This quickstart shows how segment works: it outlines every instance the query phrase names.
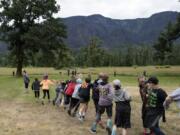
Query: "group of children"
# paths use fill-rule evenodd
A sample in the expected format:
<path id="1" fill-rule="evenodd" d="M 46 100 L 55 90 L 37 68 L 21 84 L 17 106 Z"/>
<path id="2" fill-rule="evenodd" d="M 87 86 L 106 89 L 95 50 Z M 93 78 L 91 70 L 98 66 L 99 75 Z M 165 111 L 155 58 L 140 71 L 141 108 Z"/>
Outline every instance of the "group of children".
<path id="1" fill-rule="evenodd" d="M 85 119 L 86 113 L 88 109 L 88 104 L 91 98 L 91 90 L 92 92 L 92 98 L 94 103 L 96 116 L 94 121 L 90 129 L 91 133 L 96 133 L 97 125 L 98 125 L 102 128 L 107 130 L 109 135 L 116 135 L 116 131 L 117 127 L 122 127 L 123 129 L 123 135 L 127 135 L 127 128 L 131 127 L 130 119 L 131 109 L 130 104 L 131 98 L 127 92 L 121 87 L 121 83 L 120 80 L 114 80 L 112 86 L 110 82 L 109 81 L 109 77 L 108 75 L 104 73 L 100 73 L 97 79 L 92 83 L 91 82 L 91 78 L 89 77 L 85 78 L 84 82 L 81 77 L 72 76 L 70 80 L 58 82 L 53 80 L 49 80 L 47 75 L 44 76 L 42 81 L 39 81 L 36 77 L 32 85 L 32 90 L 34 90 L 35 96 L 35 98 L 39 99 L 40 97 L 40 88 L 41 88 L 43 92 L 43 96 L 42 103 L 44 106 L 44 100 L 47 94 L 50 103 L 50 95 L 49 91 L 50 85 L 54 85 L 57 84 L 57 86 L 55 90 L 56 91 L 56 95 L 53 101 L 53 104 L 58 106 L 63 105 L 69 115 L 73 117 L 77 117 L 82 123 Z M 112 122 L 113 102 L 113 98 L 116 105 L 116 111 L 114 127 Z M 104 112 L 106 112 L 108 117 L 107 123 L 104 127 L 101 117 Z"/>
<path id="2" fill-rule="evenodd" d="M 127 129 L 131 128 L 131 107 L 130 103 L 132 99 L 128 92 L 124 89 L 122 87 L 120 80 L 116 79 L 111 84 L 109 81 L 109 76 L 104 73 L 100 73 L 97 79 L 92 83 L 90 76 L 83 81 L 81 77 L 72 76 L 71 80 L 59 82 L 52 80 L 52 81 L 48 79 L 48 75 L 45 75 L 41 82 L 36 78 L 32 85 L 32 89 L 34 90 L 36 99 L 40 96 L 39 92 L 41 86 L 42 87 L 43 95 L 43 100 L 47 95 L 50 103 L 49 86 L 57 84 L 56 92 L 56 96 L 53 101 L 53 104 L 58 106 L 63 105 L 68 114 L 73 117 L 77 117 L 82 123 L 85 119 L 86 113 L 88 109 L 88 104 L 91 98 L 91 90 L 92 92 L 92 97 L 94 104 L 95 112 L 96 116 L 91 126 L 90 131 L 92 133 L 96 133 L 98 125 L 107 131 L 108 135 L 117 135 L 117 128 L 122 128 L 122 135 L 127 135 L 128 131 Z M 142 119 L 143 123 L 144 131 L 141 135 L 165 135 L 160 129 L 159 125 L 159 121 L 162 116 L 165 123 L 165 108 L 168 108 L 169 104 L 173 101 L 173 96 L 167 96 L 166 92 L 158 86 L 159 80 L 155 77 L 151 77 L 146 80 L 145 77 L 140 77 L 138 80 L 139 83 L 140 93 L 142 101 Z M 105 127 L 102 121 L 102 116 L 106 111 L 107 117 L 106 125 Z M 114 125 L 112 121 L 113 108 L 113 101 L 115 104 L 115 114 Z M 44 99 L 42 103 L 44 106 Z M 179 99 L 180 95 L 179 93 Z"/>

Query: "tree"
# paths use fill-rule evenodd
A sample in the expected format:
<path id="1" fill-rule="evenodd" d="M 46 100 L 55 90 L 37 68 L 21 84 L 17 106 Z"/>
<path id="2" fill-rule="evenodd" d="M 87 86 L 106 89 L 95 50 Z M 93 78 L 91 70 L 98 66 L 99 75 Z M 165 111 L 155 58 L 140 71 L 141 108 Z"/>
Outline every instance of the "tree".
<path id="1" fill-rule="evenodd" d="M 64 47 L 63 40 L 66 36 L 65 25 L 58 19 L 56 19 L 52 16 L 60 11 L 60 6 L 56 4 L 56 0 L 0 0 L 0 30 L 4 33 L 0 36 L 4 40 L 9 43 L 9 49 L 12 55 L 15 56 L 17 70 L 16 73 L 17 76 L 22 76 L 22 71 L 23 65 L 28 58 L 39 51 L 43 52 L 44 59 L 51 57 L 52 61 L 55 56 L 55 52 L 63 47 Z"/>
<path id="2" fill-rule="evenodd" d="M 94 38 L 90 39 L 89 43 L 86 47 L 82 48 L 81 48 L 79 52 L 75 54 L 76 56 L 75 61 L 77 64 L 77 66 L 89 66 L 93 67 L 102 66 L 109 63 L 107 60 L 108 60 L 108 57 L 105 57 L 110 55 L 101 47 L 101 41 L 99 38 L 95 37 L 92 37 Z"/>
<path id="3" fill-rule="evenodd" d="M 160 64 L 164 64 L 165 60 L 170 59 L 172 57 L 173 43 L 176 40 L 180 37 L 180 13 L 175 24 L 171 25 L 173 24 L 169 23 L 165 31 L 161 33 L 159 37 L 157 42 L 154 45 L 155 50 L 156 50 L 155 54 L 155 58 L 159 61 L 160 61 Z"/>

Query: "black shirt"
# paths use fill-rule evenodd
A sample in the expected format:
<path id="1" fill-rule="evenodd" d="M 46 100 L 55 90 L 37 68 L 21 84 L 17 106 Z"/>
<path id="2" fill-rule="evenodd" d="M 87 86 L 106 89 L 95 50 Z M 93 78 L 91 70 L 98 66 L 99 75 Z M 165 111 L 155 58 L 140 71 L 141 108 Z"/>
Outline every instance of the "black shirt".
<path id="1" fill-rule="evenodd" d="M 150 93 L 149 92 L 148 103 L 148 107 L 161 110 L 162 109 L 164 109 L 163 104 L 167 96 L 167 94 L 163 89 L 159 88 L 160 89 L 152 89 Z"/>

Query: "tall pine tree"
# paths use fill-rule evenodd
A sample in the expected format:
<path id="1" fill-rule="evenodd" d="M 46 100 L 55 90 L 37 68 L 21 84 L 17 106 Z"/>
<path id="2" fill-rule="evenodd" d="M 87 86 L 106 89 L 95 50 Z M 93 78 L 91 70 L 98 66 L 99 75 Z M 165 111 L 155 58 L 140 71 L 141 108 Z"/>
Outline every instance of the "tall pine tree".
<path id="1" fill-rule="evenodd" d="M 15 56 L 17 70 L 16 75 L 21 77 L 23 65 L 28 57 L 41 50 L 43 52 L 44 58 L 51 57 L 52 59 L 52 63 L 56 50 L 61 49 L 64 45 L 63 40 L 66 36 L 66 32 L 65 27 L 62 22 L 59 21 L 52 16 L 60 11 L 60 5 L 57 5 L 56 0 L 0 0 L 0 29 L 2 33 L 1 38 L 6 41 L 9 45 L 9 49 L 12 55 Z"/>

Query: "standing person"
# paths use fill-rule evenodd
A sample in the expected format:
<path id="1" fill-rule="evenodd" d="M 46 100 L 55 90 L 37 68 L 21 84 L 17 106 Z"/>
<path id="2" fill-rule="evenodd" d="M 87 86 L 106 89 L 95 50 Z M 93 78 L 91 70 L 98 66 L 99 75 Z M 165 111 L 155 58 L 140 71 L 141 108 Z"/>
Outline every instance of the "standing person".
<path id="1" fill-rule="evenodd" d="M 40 81 L 37 79 L 39 78 L 35 78 L 34 82 L 32 84 L 32 89 L 34 92 L 36 100 L 37 99 L 39 99 L 40 95 L 40 86 L 41 88 Z"/>
<path id="2" fill-rule="evenodd" d="M 25 92 L 28 93 L 28 89 L 30 81 L 29 77 L 26 71 L 24 69 L 23 73 L 23 77 L 25 88 Z"/>
<path id="3" fill-rule="evenodd" d="M 103 73 L 100 73 L 98 77 L 99 78 L 95 80 L 93 84 L 92 97 L 94 103 L 96 114 L 98 112 L 98 108 L 99 96 L 99 91 L 98 87 L 99 85 L 102 81 L 102 79 Z"/>
<path id="4" fill-rule="evenodd" d="M 43 96 L 42 105 L 44 105 L 44 100 L 47 94 L 48 98 L 50 104 L 50 95 L 49 91 L 50 89 L 50 85 L 54 85 L 54 82 L 48 79 L 48 75 L 45 75 L 43 79 L 40 83 L 41 86 L 42 84 Z"/>
<path id="5" fill-rule="evenodd" d="M 82 82 L 82 81 L 80 78 L 76 80 L 76 83 L 74 91 L 72 95 L 72 96 L 69 109 L 68 112 L 69 115 L 71 115 L 71 110 L 74 109 L 74 111 L 72 115 L 73 117 L 76 116 L 77 111 L 80 105 L 79 88 L 80 89 Z"/>
<path id="6" fill-rule="evenodd" d="M 128 135 L 127 129 L 130 128 L 131 128 L 130 115 L 131 117 L 131 108 L 130 104 L 131 98 L 127 92 L 126 90 L 125 92 L 125 90 L 121 88 L 121 84 L 120 80 L 114 80 L 113 83 L 114 88 L 113 97 L 116 104 L 116 106 L 115 110 L 116 110 L 114 126 L 113 125 L 112 134 L 110 135 L 117 135 L 117 128 L 122 128 L 122 135 Z"/>
<path id="7" fill-rule="evenodd" d="M 88 104 L 90 100 L 90 91 L 92 87 L 91 80 L 90 78 L 86 78 L 84 84 L 83 82 L 79 90 L 80 103 L 79 116 L 79 120 L 83 122 L 85 118 L 86 113 L 88 108 Z"/>
<path id="8" fill-rule="evenodd" d="M 74 91 L 76 83 L 76 78 L 73 76 L 72 75 L 70 82 L 67 84 L 65 92 L 65 109 L 68 108 L 69 105 L 71 101 L 72 95 Z"/>
<path id="9" fill-rule="evenodd" d="M 163 118 L 163 122 L 165 122 L 165 111 L 163 105 L 164 102 L 167 96 L 167 94 L 163 89 L 159 88 L 158 83 L 159 85 L 159 80 L 155 77 L 150 77 L 148 80 L 148 86 L 151 90 L 149 94 L 148 100 L 147 103 L 147 110 L 145 118 L 145 126 L 151 130 L 155 135 L 166 135 L 161 130 L 159 126 L 159 121 L 162 116 Z M 146 134 L 148 135 L 151 133 Z"/>
<path id="10" fill-rule="evenodd" d="M 106 111 L 108 117 L 106 130 L 108 131 L 108 135 L 111 135 L 112 125 L 112 109 L 113 93 L 113 88 L 109 82 L 108 84 L 108 77 L 109 79 L 108 75 L 104 74 L 102 78 L 102 81 L 98 87 L 100 94 L 99 101 L 98 105 L 99 105 L 98 113 L 97 113 L 95 122 L 92 124 L 91 129 L 90 128 L 91 133 L 96 133 L 97 125 L 99 123 L 101 123 L 101 115 Z"/>
<path id="11" fill-rule="evenodd" d="M 147 106 L 148 92 L 148 87 L 147 82 L 144 76 L 142 76 L 138 78 L 139 89 L 140 97 L 141 95 L 142 104 L 142 108 L 141 112 L 142 112 L 141 116 L 143 124 L 143 128 L 144 128 L 143 134 L 147 134 L 146 133 L 148 129 L 146 129 L 145 125 L 144 121 L 145 123 L 145 116 L 147 111 L 145 110 L 147 110 Z"/>

